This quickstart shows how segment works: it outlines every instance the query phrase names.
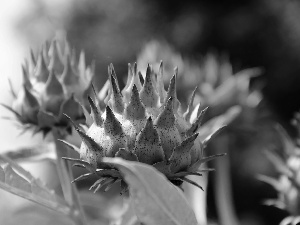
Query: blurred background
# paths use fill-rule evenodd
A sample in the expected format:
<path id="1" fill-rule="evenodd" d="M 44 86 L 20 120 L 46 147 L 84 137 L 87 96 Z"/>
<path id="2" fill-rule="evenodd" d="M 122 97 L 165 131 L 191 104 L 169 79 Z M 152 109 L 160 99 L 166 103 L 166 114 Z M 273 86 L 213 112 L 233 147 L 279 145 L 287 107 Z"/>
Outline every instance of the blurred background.
<path id="1" fill-rule="evenodd" d="M 16 91 L 22 85 L 21 65 L 28 56 L 31 48 L 36 52 L 44 41 L 52 38 L 57 30 L 66 30 L 69 42 L 79 51 L 85 50 L 88 65 L 94 59 L 96 63 L 96 86 L 101 87 L 107 79 L 107 64 L 113 63 L 118 77 L 124 77 L 127 73 L 127 63 L 137 61 L 139 65 L 146 65 L 147 61 L 164 59 L 166 69 L 172 70 L 174 61 L 179 68 L 179 73 L 185 74 L 183 83 L 178 84 L 183 99 L 186 99 L 185 92 L 189 93 L 194 86 L 193 77 L 197 77 L 204 58 L 208 55 L 215 55 L 231 63 L 232 74 L 251 67 L 259 67 L 264 70 L 261 76 L 251 80 L 251 86 L 262 86 L 263 99 L 258 110 L 259 119 L 254 119 L 258 126 L 254 128 L 255 135 L 243 135 L 232 132 L 231 168 L 234 203 L 239 218 L 242 224 L 278 224 L 286 215 L 285 211 L 262 205 L 264 199 L 276 196 L 276 192 L 270 187 L 256 180 L 255 176 L 260 173 L 272 175 L 276 175 L 272 167 L 261 152 L 268 143 L 277 140 L 269 121 L 281 122 L 292 135 L 296 132 L 288 125 L 295 112 L 299 110 L 300 80 L 300 1 L 273 0 L 219 1 L 180 1 L 102 0 L 22 0 L 3 0 L 0 10 L 0 102 L 8 104 L 12 101 L 8 79 L 12 81 L 13 87 Z M 43 139 L 38 135 L 33 137 L 29 134 L 19 135 L 19 131 L 12 121 L 0 120 L 1 151 L 5 151 L 28 143 L 39 142 Z M 211 218 L 215 218 L 215 205 L 210 202 L 208 214 Z M 1 116 L 10 116 L 9 112 L 1 108 Z M 214 199 L 213 195 L 209 193 L 209 198 Z M 180 70 L 187 67 L 185 71 Z"/>

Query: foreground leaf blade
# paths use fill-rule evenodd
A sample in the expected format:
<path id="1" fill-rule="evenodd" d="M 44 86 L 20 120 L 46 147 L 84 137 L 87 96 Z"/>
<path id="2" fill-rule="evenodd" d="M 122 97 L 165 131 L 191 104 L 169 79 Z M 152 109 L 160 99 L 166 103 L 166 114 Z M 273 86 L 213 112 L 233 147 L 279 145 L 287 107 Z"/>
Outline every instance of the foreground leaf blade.
<path id="1" fill-rule="evenodd" d="M 30 162 L 34 162 L 44 160 L 53 160 L 56 158 L 53 144 L 49 143 L 41 145 L 34 145 L 26 147 L 22 147 L 17 149 L 13 149 L 5 152 L 2 155 L 14 161 L 20 161 L 25 162 L 23 161 Z"/>
<path id="2" fill-rule="evenodd" d="M 181 191 L 168 181 L 164 175 L 159 172 L 153 167 L 142 163 L 129 161 L 118 158 L 105 158 L 104 161 L 115 165 L 121 172 L 124 176 L 125 180 L 129 186 L 131 200 L 135 211 L 140 221 L 145 224 L 150 225 L 164 224 L 165 225 L 196 225 L 197 221 L 194 213 Z"/>
<path id="3" fill-rule="evenodd" d="M 6 159 L 5 157 L 1 156 L 1 161 L 3 161 L 6 165 L 3 169 L 0 165 L 0 188 L 6 191 L 21 197 L 39 204 L 44 206 L 48 208 L 66 215 L 70 215 L 70 208 L 65 201 L 55 194 L 53 190 L 48 189 L 46 186 L 41 183 L 41 181 L 33 177 L 31 174 L 15 163 L 9 163 L 12 161 Z"/>

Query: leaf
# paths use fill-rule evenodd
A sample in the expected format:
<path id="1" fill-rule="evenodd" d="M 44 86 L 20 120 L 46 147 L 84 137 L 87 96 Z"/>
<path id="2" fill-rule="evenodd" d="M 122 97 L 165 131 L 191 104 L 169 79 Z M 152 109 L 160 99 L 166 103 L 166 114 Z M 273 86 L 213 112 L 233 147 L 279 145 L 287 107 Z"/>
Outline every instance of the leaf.
<path id="1" fill-rule="evenodd" d="M 194 213 L 181 191 L 167 180 L 165 176 L 153 167 L 149 165 L 137 162 L 128 161 L 118 158 L 104 158 L 103 161 L 109 163 L 114 164 L 124 176 L 125 180 L 129 186 L 131 200 L 138 219 L 143 223 L 149 225 L 155 225 L 159 224 L 170 225 L 196 225 L 197 221 Z"/>
<path id="2" fill-rule="evenodd" d="M 89 218 L 94 220 L 106 222 L 106 224 L 109 224 L 109 222 L 118 221 L 126 212 L 128 208 L 128 204 L 125 198 L 122 196 L 117 195 L 117 196 L 104 197 L 103 195 L 95 194 L 92 192 L 88 191 L 84 191 L 79 193 L 80 198 L 82 207 L 85 209 L 86 215 L 88 219 L 90 219 Z"/>
<path id="3" fill-rule="evenodd" d="M 69 218 L 63 215 L 53 211 L 46 208 L 44 208 L 34 204 L 30 204 L 25 206 L 19 207 L 15 210 L 14 210 L 13 214 L 9 220 L 10 221 L 5 221 L 7 225 L 14 225 L 18 224 L 27 225 L 51 225 L 55 224 L 62 225 L 74 225 L 73 221 Z"/>
<path id="4" fill-rule="evenodd" d="M 33 162 L 44 160 L 49 160 L 47 159 L 54 160 L 56 157 L 54 147 L 54 145 L 50 143 L 46 143 L 48 144 L 42 144 L 25 147 L 18 148 L 13 150 L 5 151 L 2 155 L 6 156 L 6 157 L 15 161 L 31 161 L 29 162 L 35 161 Z"/>
<path id="5" fill-rule="evenodd" d="M 51 209 L 57 211 L 66 215 L 69 215 L 70 209 L 66 202 L 53 192 L 55 191 L 50 189 L 44 185 L 43 185 L 41 181 L 35 178 L 27 171 L 11 160 L 2 155 L 0 156 L 0 160 L 6 164 L 4 168 L 0 165 L 0 188 L 6 191 L 39 204 Z"/>

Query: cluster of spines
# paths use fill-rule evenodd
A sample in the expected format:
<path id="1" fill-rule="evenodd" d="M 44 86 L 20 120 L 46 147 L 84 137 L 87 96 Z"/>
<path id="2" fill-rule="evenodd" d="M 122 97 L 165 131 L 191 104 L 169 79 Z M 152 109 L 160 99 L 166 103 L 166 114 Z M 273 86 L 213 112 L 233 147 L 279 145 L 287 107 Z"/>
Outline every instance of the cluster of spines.
<path id="1" fill-rule="evenodd" d="M 197 119 L 191 124 L 188 122 L 190 118 L 193 106 L 194 92 L 186 112 L 182 115 L 178 112 L 180 107 L 180 103 L 177 99 L 176 92 L 176 69 L 175 74 L 172 78 L 167 93 L 161 83 L 163 70 L 162 69 L 162 62 L 160 68 L 160 74 L 155 76 L 149 64 L 144 81 L 141 83 L 137 70 L 137 66 L 135 63 L 133 68 L 129 65 L 129 74 L 127 82 L 123 90 L 120 90 L 115 72 L 112 63 L 108 68 L 110 85 L 111 87 L 108 91 L 107 105 L 103 116 L 100 109 L 90 97 L 88 97 L 91 109 L 91 116 L 94 122 L 92 126 L 96 126 L 100 128 L 97 132 L 103 132 L 100 136 L 105 135 L 116 140 L 109 143 L 112 146 L 102 146 L 97 143 L 106 140 L 97 140 L 93 137 L 89 137 L 89 130 L 86 134 L 75 126 L 83 141 L 84 147 L 80 149 L 75 149 L 81 154 L 81 160 L 75 159 L 67 159 L 79 164 L 81 163 L 90 170 L 90 173 L 78 177 L 75 181 L 85 178 L 94 173 L 101 177 L 92 187 L 96 187 L 96 190 L 103 186 L 112 184 L 121 178 L 115 169 L 102 162 L 102 157 L 121 157 L 127 160 L 138 161 L 152 165 L 167 176 L 173 183 L 185 181 L 189 182 L 199 187 L 200 186 L 184 176 L 189 175 L 202 175 L 196 171 L 202 163 L 224 154 L 203 158 L 202 153 L 203 144 L 200 140 L 197 146 L 195 142 L 198 136 L 197 132 L 206 110 L 199 110 Z M 135 130 L 135 133 L 131 138 L 124 126 L 126 121 L 130 121 Z M 182 120 L 187 124 L 182 125 L 178 118 L 183 116 Z M 98 135 L 101 133 L 95 133 L 90 136 Z M 90 133 L 94 129 L 90 128 Z"/>
<path id="2" fill-rule="evenodd" d="M 90 66 L 86 66 L 85 61 L 85 56 L 83 50 L 80 54 L 78 62 L 76 58 L 75 50 L 71 48 L 69 44 L 64 38 L 59 44 L 57 39 L 53 39 L 50 45 L 46 42 L 42 47 L 36 57 L 31 49 L 31 56 L 29 61 L 25 60 L 25 65 L 22 66 L 23 76 L 23 87 L 18 94 L 14 92 L 11 85 L 11 90 L 15 98 L 12 107 L 4 106 L 12 111 L 20 122 L 24 125 L 23 129 L 34 127 L 34 132 L 42 131 L 46 133 L 55 125 L 63 126 L 68 122 L 63 115 L 64 112 L 75 120 L 83 118 L 82 110 L 78 100 L 87 106 L 85 99 L 91 88 L 94 71 L 94 63 Z"/>

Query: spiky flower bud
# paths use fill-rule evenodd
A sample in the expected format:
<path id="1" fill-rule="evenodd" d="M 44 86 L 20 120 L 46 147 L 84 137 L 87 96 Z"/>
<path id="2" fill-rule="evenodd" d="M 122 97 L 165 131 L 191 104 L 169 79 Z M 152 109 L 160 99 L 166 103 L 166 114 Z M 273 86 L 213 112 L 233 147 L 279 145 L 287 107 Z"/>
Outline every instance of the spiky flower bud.
<path id="1" fill-rule="evenodd" d="M 197 61 L 196 62 L 190 59 L 184 58 L 170 46 L 168 44 L 157 41 L 151 41 L 144 46 L 138 57 L 138 62 L 140 66 L 145 66 L 148 62 L 158 66 L 161 62 L 159 61 L 163 60 L 166 68 L 166 72 L 169 72 L 165 77 L 164 82 L 168 82 L 170 72 L 175 66 L 179 66 L 179 74 L 177 78 L 180 85 L 178 91 L 180 95 L 181 99 L 187 99 L 187 95 L 192 93 L 193 97 L 191 102 L 189 103 L 190 107 L 195 105 L 194 99 L 201 102 L 201 110 L 209 106 L 210 109 L 205 118 L 209 119 L 222 114 L 235 104 L 241 106 L 248 111 L 259 103 L 261 96 L 260 92 L 254 89 L 250 91 L 249 88 L 250 79 L 261 74 L 262 72 L 260 68 L 251 68 L 240 71 L 234 74 L 231 63 L 230 63 L 227 55 L 220 55 L 209 53 Z M 191 115 L 191 111 L 188 109 L 184 115 L 185 119 L 189 119 Z M 163 72 L 161 69 L 153 71 L 158 74 Z M 199 87 L 192 92 L 192 91 L 196 83 Z M 246 117 L 247 115 L 241 115 Z"/>
<path id="2" fill-rule="evenodd" d="M 79 59 L 76 58 L 75 50 L 71 48 L 69 44 L 65 38 L 54 38 L 49 46 L 46 42 L 35 57 L 31 50 L 31 60 L 27 61 L 23 69 L 23 84 L 21 90 L 15 94 L 15 99 L 11 107 L 5 106 L 14 113 L 19 121 L 27 128 L 34 127 L 35 132 L 42 131 L 46 133 L 54 127 L 58 128 L 63 132 L 70 133 L 71 127 L 69 122 L 63 114 L 68 114 L 74 120 L 84 120 L 83 109 L 79 103 L 88 105 L 86 97 L 91 88 L 91 84 L 94 74 L 94 65 L 86 66 L 84 52 L 80 53 Z"/>
<path id="3" fill-rule="evenodd" d="M 109 181 L 106 185 L 113 183 L 122 178 L 119 172 L 108 164 L 102 162 L 103 157 L 119 157 L 129 160 L 138 161 L 152 165 L 165 175 L 172 182 L 179 185 L 184 181 L 197 185 L 192 181 L 186 178 L 187 175 L 201 175 L 197 170 L 202 163 L 221 155 L 204 158 L 203 153 L 204 145 L 198 135 L 198 131 L 205 111 L 197 113 L 199 116 L 193 124 L 186 120 L 181 112 L 181 106 L 176 94 L 176 74 L 171 78 L 168 90 L 166 92 L 161 81 L 163 80 L 163 72 L 156 75 L 153 72 L 150 65 L 148 65 L 145 79 L 142 86 L 137 70 L 137 65 L 135 63 L 133 68 L 129 64 L 128 79 L 123 91 L 120 90 L 116 75 L 112 65 L 108 68 L 110 87 L 108 91 L 107 105 L 105 111 L 102 115 L 98 105 L 89 97 L 89 102 L 91 106 L 91 116 L 94 122 L 85 133 L 75 126 L 83 141 L 79 150 L 70 144 L 69 146 L 80 153 L 80 159 L 65 158 L 69 160 L 76 162 L 76 165 L 80 164 L 90 170 L 90 175 L 95 173 Z M 94 186 L 98 190 L 104 183 L 97 181 Z M 76 181 L 88 177 L 88 174 L 74 180 Z M 196 110 L 193 106 L 189 106 L 191 111 Z"/>
<path id="4" fill-rule="evenodd" d="M 278 179 L 261 175 L 258 177 L 263 181 L 273 186 L 278 193 L 278 198 L 276 199 L 267 200 L 266 204 L 275 206 L 288 212 L 290 216 L 284 219 L 280 224 L 298 224 L 300 220 L 300 178 L 300 147 L 299 142 L 300 132 L 300 114 L 297 114 L 294 119 L 294 124 L 298 131 L 298 135 L 294 141 L 281 126 L 277 126 L 277 130 L 281 138 L 283 149 L 283 154 L 276 153 L 276 151 L 270 151 L 266 152 L 266 155 L 273 164 L 279 174 Z"/>

